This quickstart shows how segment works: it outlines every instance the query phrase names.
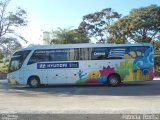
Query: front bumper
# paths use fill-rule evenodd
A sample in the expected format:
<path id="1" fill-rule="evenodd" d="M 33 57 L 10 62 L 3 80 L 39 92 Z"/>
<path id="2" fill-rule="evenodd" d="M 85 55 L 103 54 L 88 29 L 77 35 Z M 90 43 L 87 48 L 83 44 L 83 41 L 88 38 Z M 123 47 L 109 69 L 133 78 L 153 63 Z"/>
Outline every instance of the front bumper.
<path id="1" fill-rule="evenodd" d="M 19 85 L 19 84 L 16 80 L 12 80 L 8 79 L 8 84 L 13 85 Z"/>

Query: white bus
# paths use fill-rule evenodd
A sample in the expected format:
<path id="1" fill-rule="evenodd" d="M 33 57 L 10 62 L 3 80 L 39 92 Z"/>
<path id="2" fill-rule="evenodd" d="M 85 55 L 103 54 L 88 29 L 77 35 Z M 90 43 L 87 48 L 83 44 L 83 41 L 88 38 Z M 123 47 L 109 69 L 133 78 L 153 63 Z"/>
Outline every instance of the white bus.
<path id="1" fill-rule="evenodd" d="M 10 61 L 8 74 L 7 79 L 10 84 L 28 85 L 31 87 L 37 87 L 41 85 L 58 84 L 108 84 L 111 86 L 116 86 L 120 83 L 132 81 L 148 81 L 153 80 L 154 75 L 153 71 L 154 65 L 154 54 L 153 47 L 149 44 L 68 44 L 66 45 L 40 45 L 24 48 L 16 51 L 12 56 Z"/>

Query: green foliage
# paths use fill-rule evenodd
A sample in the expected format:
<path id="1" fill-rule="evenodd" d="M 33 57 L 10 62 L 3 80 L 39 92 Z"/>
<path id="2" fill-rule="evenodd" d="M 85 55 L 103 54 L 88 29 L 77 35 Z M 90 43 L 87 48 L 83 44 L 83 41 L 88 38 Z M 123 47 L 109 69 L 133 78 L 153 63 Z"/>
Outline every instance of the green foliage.
<path id="1" fill-rule="evenodd" d="M 69 44 L 84 43 L 89 43 L 89 38 L 84 34 L 80 33 L 77 29 L 71 30 L 71 28 L 65 29 L 59 28 L 56 30 L 52 30 L 51 36 L 52 34 L 52 39 L 47 41 L 49 44 Z"/>
<path id="2" fill-rule="evenodd" d="M 12 0 L 4 0 L 0 1 L 0 25 L 1 23 L 0 28 L 0 40 L 5 40 L 3 39 L 8 38 L 9 34 L 10 35 L 14 36 L 13 35 L 22 39 L 25 39 L 16 33 L 15 32 L 15 28 L 22 26 L 26 26 L 27 24 L 26 15 L 26 11 L 22 9 L 19 6 L 16 10 L 16 12 L 6 12 L 7 7 L 9 3 Z"/>
<path id="3" fill-rule="evenodd" d="M 154 5 L 149 5 L 151 6 L 143 7 L 139 8 L 139 9 L 132 9 L 128 16 L 126 16 L 113 23 L 109 28 L 108 26 L 108 30 L 110 34 L 108 41 L 110 43 L 124 43 L 128 42 L 147 43 L 152 43 L 154 47 L 155 55 L 155 72 L 156 72 L 160 71 L 160 31 L 160 6 Z"/>
<path id="4" fill-rule="evenodd" d="M 8 62 L 6 63 L 0 63 L 0 72 L 5 73 L 9 72 L 8 71 L 8 67 L 9 63 Z"/>
<path id="5" fill-rule="evenodd" d="M 156 40 L 158 41 L 153 41 L 152 44 L 154 45 L 155 55 L 160 55 L 160 40 Z"/>
<path id="6" fill-rule="evenodd" d="M 126 18 L 128 17 L 124 17 L 120 19 L 118 20 L 120 21 L 115 22 L 111 25 L 108 27 L 108 31 L 110 34 L 110 36 L 108 38 L 108 43 L 124 43 L 128 42 L 128 34 L 130 33 L 129 29 L 129 25 L 128 24 L 130 23 L 130 19 Z"/>
<path id="7" fill-rule="evenodd" d="M 4 46 L 2 48 L 2 56 L 4 57 L 8 57 L 6 56 L 10 55 L 16 50 L 22 47 L 20 43 L 18 42 L 16 38 L 6 38 L 5 40 L 1 40 L 4 42 L 0 45 Z"/>
<path id="8" fill-rule="evenodd" d="M 3 63 L 3 58 L 0 58 L 0 63 Z"/>
<path id="9" fill-rule="evenodd" d="M 83 20 L 80 24 L 78 29 L 89 36 L 91 38 L 95 38 L 98 42 L 99 43 L 103 43 L 107 42 L 106 39 L 106 38 L 108 34 L 106 27 L 107 29 L 111 23 L 116 19 L 119 19 L 121 16 L 122 15 L 117 12 L 115 12 L 110 8 L 106 8 L 101 11 L 85 15 L 84 17 L 83 15 Z"/>
<path id="10" fill-rule="evenodd" d="M 110 35 L 109 39 L 110 43 L 123 43 L 127 41 L 129 42 L 129 41 L 141 43 L 151 43 L 154 41 L 159 40 L 157 39 L 160 34 L 160 6 L 154 5 L 149 5 L 151 6 L 143 7 L 142 7 L 138 9 L 133 9 L 129 14 L 129 15 L 122 18 L 111 25 L 108 29 Z"/>
<path id="11" fill-rule="evenodd" d="M 160 53 L 157 55 L 155 55 L 154 62 L 154 68 L 155 72 L 160 72 Z"/>
<path id="12" fill-rule="evenodd" d="M 14 11 L 16 12 L 10 11 L 12 12 L 7 12 L 6 10 L 8 6 L 8 5 L 11 0 L 1 0 L 0 3 L 0 59 L 1 57 L 5 57 L 7 56 L 11 53 L 16 49 L 21 47 L 19 40 L 23 40 L 23 41 L 27 42 L 21 35 L 15 32 L 15 30 L 17 27 L 26 26 L 27 24 L 26 16 L 26 11 L 22 9 L 19 7 Z"/>

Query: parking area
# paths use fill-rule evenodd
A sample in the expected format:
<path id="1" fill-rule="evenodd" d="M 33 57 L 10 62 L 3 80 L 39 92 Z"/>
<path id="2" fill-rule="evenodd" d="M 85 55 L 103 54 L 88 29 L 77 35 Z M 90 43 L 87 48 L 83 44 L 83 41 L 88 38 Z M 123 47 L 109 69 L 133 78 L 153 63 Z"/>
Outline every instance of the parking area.
<path id="1" fill-rule="evenodd" d="M 154 81 L 146 82 L 141 82 L 126 84 L 121 85 L 117 87 L 110 87 L 102 85 L 96 85 L 92 86 L 86 85 L 84 86 L 65 85 L 51 86 L 39 88 L 17 87 L 12 87 L 8 85 L 6 80 L 0 80 L 0 113 L 76 113 L 99 113 L 108 113 L 106 114 L 116 113 L 120 114 L 127 113 L 160 113 L 160 79 L 156 78 Z"/>

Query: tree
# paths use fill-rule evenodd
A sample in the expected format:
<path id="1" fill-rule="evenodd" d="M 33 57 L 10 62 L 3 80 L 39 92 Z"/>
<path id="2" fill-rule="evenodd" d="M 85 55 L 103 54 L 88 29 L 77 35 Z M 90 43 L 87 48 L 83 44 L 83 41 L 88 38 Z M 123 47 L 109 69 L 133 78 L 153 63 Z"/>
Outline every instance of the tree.
<path id="1" fill-rule="evenodd" d="M 111 25 L 108 27 L 109 36 L 108 39 L 108 43 L 124 43 L 128 42 L 128 34 L 131 32 L 129 31 L 128 30 L 128 26 L 129 26 L 128 24 L 130 20 L 131 19 L 127 19 L 126 17 L 124 17 L 115 22 Z M 125 28 L 123 27 L 124 25 L 125 27 Z"/>
<path id="2" fill-rule="evenodd" d="M 81 32 L 77 30 L 79 29 L 76 29 L 72 30 L 71 27 L 70 28 L 66 28 L 62 29 L 63 28 L 59 28 L 56 30 L 52 30 L 51 35 L 51 40 L 47 40 L 45 41 L 49 43 L 47 44 L 68 44 L 83 43 L 87 43 L 89 42 L 89 38 L 87 38 L 85 34 L 79 33 Z"/>
<path id="3" fill-rule="evenodd" d="M 16 38 L 7 38 L 3 41 L 2 42 L 2 52 L 4 54 L 2 54 L 4 58 L 5 56 L 6 60 L 9 55 L 10 55 L 16 50 L 22 47 L 20 43 L 18 42 Z"/>
<path id="4" fill-rule="evenodd" d="M 12 44 L 12 48 L 14 43 L 15 46 L 18 45 L 20 46 L 20 44 L 18 40 L 19 39 L 23 40 L 23 41 L 27 42 L 22 36 L 15 32 L 15 29 L 21 26 L 25 26 L 27 25 L 26 14 L 25 10 L 24 10 L 19 7 L 17 8 L 15 12 L 7 12 L 7 7 L 9 3 L 12 0 L 1 0 L 0 3 L 0 49 L 4 51 L 6 51 L 6 47 L 7 45 Z"/>
<path id="5" fill-rule="evenodd" d="M 121 16 L 122 15 L 117 12 L 115 12 L 110 8 L 105 8 L 107 9 L 103 9 L 102 11 L 89 14 L 88 14 L 84 16 L 83 15 L 83 20 L 80 24 L 78 29 L 81 31 L 82 31 L 87 34 L 90 38 L 95 38 L 99 43 L 103 43 L 107 42 L 106 39 L 108 35 L 107 29 L 105 28 L 108 28 L 113 21 L 120 18 Z"/>
<path id="6" fill-rule="evenodd" d="M 90 41 L 89 37 L 87 37 L 87 35 L 83 32 L 78 29 L 74 29 L 70 31 L 73 37 L 73 39 L 69 42 L 72 43 L 89 43 Z"/>
<path id="7" fill-rule="evenodd" d="M 52 30 L 52 34 L 53 38 L 51 41 L 53 43 L 54 43 L 58 44 L 56 43 L 61 44 L 67 44 L 69 41 L 70 40 L 72 39 L 72 33 L 70 32 L 71 30 L 71 28 L 65 28 L 63 29 L 59 27 L 58 30 Z"/>
<path id="8" fill-rule="evenodd" d="M 160 6 L 154 5 L 149 5 L 151 6 L 143 7 L 142 7 L 138 9 L 132 9 L 128 16 L 126 16 L 122 18 L 118 21 L 114 22 L 109 28 L 108 26 L 108 30 L 110 34 L 110 35 L 109 39 L 110 43 L 123 43 L 131 41 L 133 42 L 142 43 L 146 42 L 147 43 L 153 43 L 155 40 L 155 43 L 158 39 L 158 36 L 160 36 Z"/>

